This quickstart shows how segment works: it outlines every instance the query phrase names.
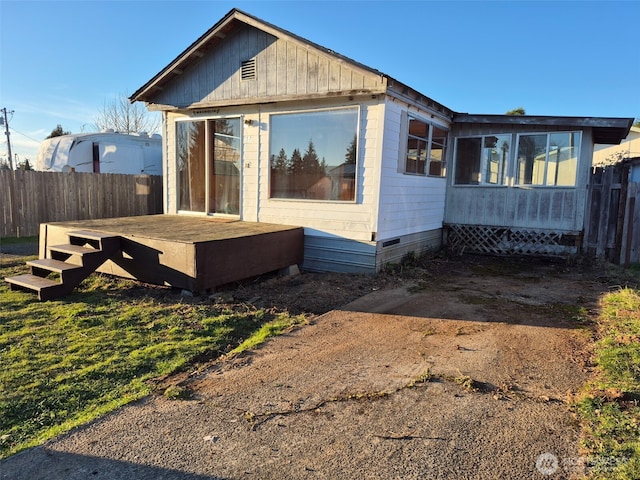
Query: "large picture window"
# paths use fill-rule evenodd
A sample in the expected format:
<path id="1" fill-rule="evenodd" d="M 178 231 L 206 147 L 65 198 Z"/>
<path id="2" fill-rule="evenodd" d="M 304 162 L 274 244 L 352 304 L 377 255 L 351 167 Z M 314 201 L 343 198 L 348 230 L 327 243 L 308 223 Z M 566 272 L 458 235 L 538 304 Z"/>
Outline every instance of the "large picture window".
<path id="1" fill-rule="evenodd" d="M 270 150 L 271 198 L 306 199 L 332 201 L 355 201 L 358 148 L 358 108 L 345 108 L 340 109 L 286 114 L 275 114 L 270 116 Z"/>
<path id="2" fill-rule="evenodd" d="M 447 130 L 413 117 L 408 117 L 408 128 L 406 156 L 405 173 L 410 174 L 438 176 L 445 176 L 445 171 L 444 164 L 447 134 Z"/>
<path id="3" fill-rule="evenodd" d="M 505 185 L 512 139 L 510 133 L 501 135 L 490 135 L 474 137 L 465 137 L 456 139 L 455 184 L 464 185 Z"/>
<path id="4" fill-rule="evenodd" d="M 566 186 L 575 186 L 581 132 L 552 132 L 554 133 L 530 134 L 522 134 L 518 136 L 516 182 L 519 185 Z"/>

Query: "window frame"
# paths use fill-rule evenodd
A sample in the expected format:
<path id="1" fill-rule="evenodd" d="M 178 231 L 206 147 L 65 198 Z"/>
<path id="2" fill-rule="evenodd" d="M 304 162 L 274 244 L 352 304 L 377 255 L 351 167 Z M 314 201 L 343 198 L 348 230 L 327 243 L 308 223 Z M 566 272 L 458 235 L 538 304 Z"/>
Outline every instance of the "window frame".
<path id="1" fill-rule="evenodd" d="M 437 178 L 446 178 L 447 172 L 447 160 L 446 162 L 449 141 L 450 129 L 438 123 L 429 120 L 413 112 L 404 111 L 403 126 L 401 130 L 402 153 L 400 157 L 400 173 L 411 176 Z M 409 141 L 413 139 L 417 141 L 422 141 L 426 143 L 424 158 L 424 172 L 419 172 L 409 171 Z M 428 130 L 426 138 L 410 134 L 410 126 L 412 120 L 418 121 L 426 125 Z M 434 142 L 434 128 L 444 131 L 443 143 Z M 437 159 L 432 156 L 434 143 L 442 146 L 441 158 Z M 430 173 L 432 163 L 439 163 L 441 164 L 440 175 Z M 416 162 L 423 156 L 416 155 Z"/>
<path id="2" fill-rule="evenodd" d="M 452 179 L 451 185 L 456 186 L 467 187 L 471 186 L 476 187 L 487 187 L 498 188 L 510 186 L 510 169 L 513 162 L 514 154 L 513 155 L 514 134 L 508 133 L 490 133 L 475 135 L 470 135 L 456 136 L 454 140 Z M 477 183 L 456 183 L 456 177 L 458 166 L 458 143 L 460 139 L 480 139 L 479 162 L 479 167 L 480 181 Z M 510 136 L 509 152 L 501 169 L 501 183 L 491 183 L 484 180 L 488 161 L 487 163 L 484 153 L 486 137 L 499 137 L 502 136 Z"/>
<path id="3" fill-rule="evenodd" d="M 356 105 L 344 105 L 332 107 L 314 108 L 310 108 L 299 110 L 291 110 L 272 112 L 269 115 L 269 132 L 267 153 L 268 157 L 268 201 L 298 202 L 317 203 L 346 204 L 354 204 L 358 202 L 359 181 L 361 166 L 361 132 L 362 106 L 358 104 Z M 272 156 L 275 154 L 272 152 L 273 138 L 273 125 L 272 121 L 273 117 L 291 115 L 299 115 L 339 111 L 348 111 L 350 110 L 354 111 L 356 115 L 355 127 L 355 161 L 354 174 L 353 199 L 339 199 L 306 198 L 288 197 L 283 197 L 273 196 L 272 185 L 273 185 Z M 336 168 L 345 163 L 342 163 L 331 168 Z"/>
<path id="4" fill-rule="evenodd" d="M 174 149 L 175 160 L 174 164 L 175 170 L 175 211 L 179 214 L 209 216 L 216 216 L 234 218 L 241 218 L 243 209 L 243 174 L 244 152 L 244 140 L 243 115 L 228 115 L 226 116 L 199 116 L 179 118 L 174 119 Z M 214 173 L 214 159 L 211 155 L 211 147 L 214 141 L 210 131 L 210 123 L 223 120 L 237 120 L 239 124 L 238 141 L 239 139 L 239 209 L 238 213 L 230 213 L 216 212 L 214 207 L 212 207 L 211 190 L 211 180 Z M 189 210 L 181 209 L 181 198 L 180 169 L 178 163 L 180 152 L 178 128 L 181 123 L 188 123 L 201 122 L 204 124 L 204 151 L 205 155 L 204 162 L 204 211 L 198 210 Z"/>
<path id="5" fill-rule="evenodd" d="M 543 131 L 503 132 L 491 132 L 474 135 L 467 135 L 453 136 L 454 144 L 452 161 L 453 165 L 450 184 L 453 187 L 485 187 L 495 188 L 504 187 L 527 188 L 577 188 L 580 165 L 580 157 L 582 149 L 583 130 L 549 130 Z M 510 151 L 504 171 L 503 184 L 495 184 L 482 181 L 475 183 L 456 183 L 456 176 L 458 165 L 458 140 L 463 139 L 479 139 L 481 143 L 480 152 L 480 169 L 481 177 L 487 166 L 482 154 L 485 137 L 511 135 Z M 550 152 L 549 148 L 552 135 L 575 135 L 573 146 L 575 150 L 575 155 L 569 158 L 575 158 L 575 163 L 573 183 L 568 185 L 547 184 L 547 177 L 550 170 L 549 166 Z M 546 136 L 544 173 L 543 183 L 520 183 L 520 162 L 519 158 L 520 140 L 526 136 Z"/>
<path id="6" fill-rule="evenodd" d="M 580 157 L 582 146 L 582 138 L 583 132 L 579 130 L 563 130 L 561 131 L 523 132 L 517 133 L 515 146 L 514 150 L 512 179 L 514 187 L 535 188 L 576 188 L 578 180 L 578 173 L 580 162 Z M 550 151 L 551 136 L 559 134 L 576 135 L 575 149 L 576 149 L 575 155 L 576 163 L 573 173 L 573 183 L 569 185 L 548 184 L 547 179 L 549 171 Z M 545 160 L 542 183 L 520 183 L 520 163 L 519 154 L 521 137 L 526 136 L 542 136 L 546 136 L 545 151 Z"/>

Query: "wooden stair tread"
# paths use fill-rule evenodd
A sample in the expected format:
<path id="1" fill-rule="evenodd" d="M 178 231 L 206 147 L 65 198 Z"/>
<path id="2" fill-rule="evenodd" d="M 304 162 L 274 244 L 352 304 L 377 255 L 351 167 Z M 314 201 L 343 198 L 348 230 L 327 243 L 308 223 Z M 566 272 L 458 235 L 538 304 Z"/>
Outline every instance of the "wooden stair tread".
<path id="1" fill-rule="evenodd" d="M 30 266 L 53 272 L 60 273 L 71 270 L 84 268 L 80 265 L 72 264 L 67 262 L 51 259 L 37 259 L 39 260 L 26 261 L 27 265 Z"/>
<path id="2" fill-rule="evenodd" d="M 82 255 L 94 253 L 101 253 L 102 250 L 75 245 L 69 244 L 65 244 L 61 245 L 50 246 L 48 250 L 52 251 L 69 254 Z"/>
<path id="3" fill-rule="evenodd" d="M 75 231 L 68 232 L 68 237 L 74 237 L 93 240 L 98 240 L 114 238 L 118 238 L 118 235 L 116 235 L 100 232 L 85 230 L 79 230 Z"/>
<path id="4" fill-rule="evenodd" d="M 33 290 L 39 291 L 46 288 L 59 287 L 63 285 L 59 282 L 30 274 L 23 274 L 18 276 L 10 277 L 6 277 L 5 281 L 19 286 Z"/>

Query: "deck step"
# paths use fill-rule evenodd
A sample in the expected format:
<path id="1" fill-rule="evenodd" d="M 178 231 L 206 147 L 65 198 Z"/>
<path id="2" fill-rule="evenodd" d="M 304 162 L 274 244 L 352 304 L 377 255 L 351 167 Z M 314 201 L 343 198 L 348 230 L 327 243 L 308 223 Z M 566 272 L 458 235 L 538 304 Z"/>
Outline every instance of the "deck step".
<path id="1" fill-rule="evenodd" d="M 87 239 L 92 240 L 100 240 L 114 238 L 119 238 L 111 234 L 86 230 L 76 230 L 78 231 L 73 231 L 66 233 L 70 237 L 74 237 Z"/>
<path id="2" fill-rule="evenodd" d="M 120 248 L 120 237 L 115 235 L 101 232 L 97 232 L 86 230 L 78 230 L 74 231 L 68 232 L 69 242 L 72 245 L 91 247 L 99 250 L 103 250 L 109 254 L 109 255 Z"/>
<path id="3" fill-rule="evenodd" d="M 89 254 L 101 253 L 101 250 L 92 248 L 69 244 L 60 245 L 50 246 L 49 250 L 53 252 L 57 252 L 72 255 L 79 255 L 81 256 Z"/>
<path id="4" fill-rule="evenodd" d="M 16 289 L 34 291 L 37 293 L 40 300 L 48 300 L 60 297 L 66 293 L 65 287 L 66 286 L 59 282 L 45 278 L 30 274 L 25 274 L 16 276 L 4 278 L 10 285 L 12 290 Z"/>
<path id="5" fill-rule="evenodd" d="M 67 271 L 81 269 L 82 266 L 58 260 L 50 259 L 39 259 L 37 260 L 27 261 L 26 264 L 31 267 L 56 273 L 62 273 Z"/>
<path id="6" fill-rule="evenodd" d="M 26 262 L 31 269 L 31 274 L 26 274 L 4 278 L 10 284 L 12 289 L 21 289 L 35 291 L 40 300 L 49 300 L 61 297 L 68 294 L 96 269 L 120 250 L 120 237 L 104 233 L 82 230 L 68 232 L 69 244 L 47 246 L 50 257 Z M 57 280 L 47 278 L 52 272 L 61 275 Z"/>
<path id="7" fill-rule="evenodd" d="M 30 274 L 23 274 L 17 276 L 4 278 L 6 281 L 12 284 L 20 286 L 32 290 L 39 291 L 45 288 L 57 286 L 61 286 L 61 283 L 54 280 L 49 279 L 37 276 Z"/>

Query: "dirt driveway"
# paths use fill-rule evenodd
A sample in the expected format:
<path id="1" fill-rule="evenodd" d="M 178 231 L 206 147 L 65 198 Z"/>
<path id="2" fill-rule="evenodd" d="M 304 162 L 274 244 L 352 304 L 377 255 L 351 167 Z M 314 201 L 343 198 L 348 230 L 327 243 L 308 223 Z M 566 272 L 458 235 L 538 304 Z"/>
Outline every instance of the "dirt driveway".
<path id="1" fill-rule="evenodd" d="M 514 268 L 509 264 L 450 262 L 439 272 L 421 276 L 404 285 L 378 290 L 315 319 L 308 325 L 274 339 L 252 353 L 214 363 L 205 371 L 179 380 L 194 393 L 190 400 L 169 400 L 158 394 L 126 407 L 86 427 L 0 463 L 0 479 L 120 479 L 309 478 L 497 479 L 568 478 L 579 473 L 578 426 L 568 409 L 567 398 L 588 376 L 585 351 L 589 342 L 589 331 L 580 325 L 577 306 L 594 309 L 606 285 L 561 264 L 527 263 Z"/>

